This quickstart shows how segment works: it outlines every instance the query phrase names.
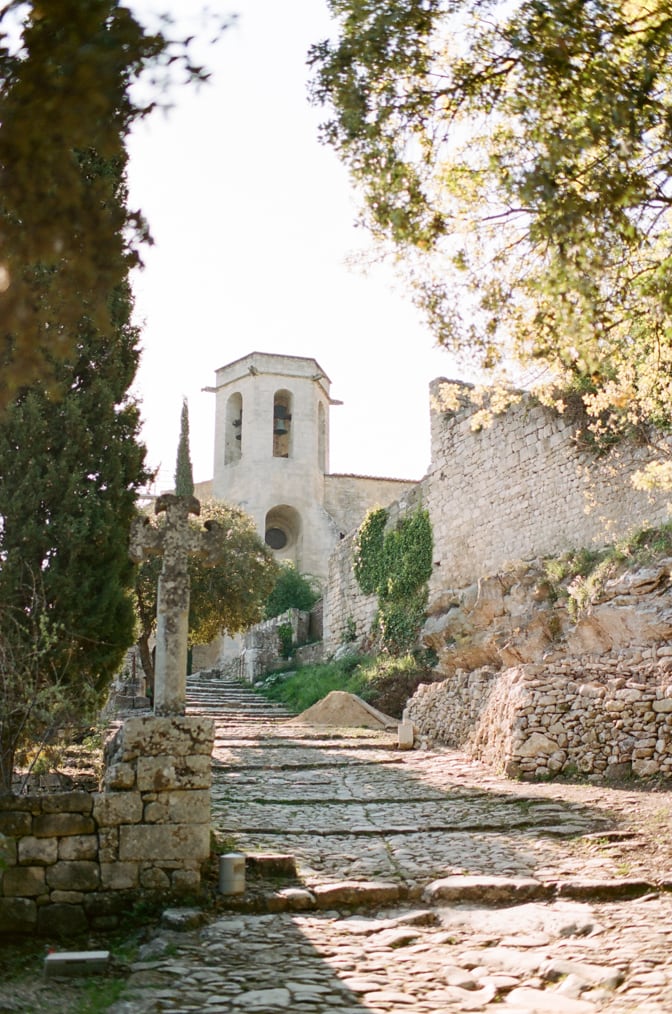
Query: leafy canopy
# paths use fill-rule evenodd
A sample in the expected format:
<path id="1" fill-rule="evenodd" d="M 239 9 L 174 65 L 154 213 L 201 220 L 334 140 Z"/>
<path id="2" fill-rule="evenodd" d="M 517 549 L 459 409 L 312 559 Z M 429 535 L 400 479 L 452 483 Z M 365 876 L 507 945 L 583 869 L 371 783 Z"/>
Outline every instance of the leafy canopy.
<path id="1" fill-rule="evenodd" d="M 667 424 L 672 390 L 672 14 L 666 0 L 517 0 L 513 3 L 486 0 L 328 0 L 341 35 L 312 47 L 313 99 L 332 108 L 322 133 L 348 166 L 364 197 L 363 217 L 377 239 L 403 261 L 416 295 L 441 343 L 492 368 L 508 356 L 526 367 L 540 367 L 563 387 L 578 390 L 592 415 L 626 427 L 644 420 Z"/>
<path id="2" fill-rule="evenodd" d="M 223 633 L 234 634 L 246 629 L 263 618 L 265 603 L 276 581 L 278 569 L 271 552 L 258 535 L 253 519 L 239 508 L 218 501 L 203 501 L 199 518 L 190 523 L 199 527 L 208 522 L 214 523 L 219 534 L 220 563 L 211 567 L 195 555 L 189 564 L 190 584 L 189 637 L 190 645 L 208 643 Z M 135 589 L 136 607 L 139 623 L 138 645 L 144 670 L 148 676 L 154 675 L 148 643 L 156 627 L 157 583 L 162 564 L 161 557 L 153 556 L 144 561 L 137 567 Z M 151 520 L 153 524 L 160 525 L 165 522 L 165 514 Z"/>
<path id="3" fill-rule="evenodd" d="M 298 572 L 295 566 L 290 561 L 284 561 L 279 565 L 279 569 L 274 586 L 265 604 L 265 617 L 269 619 L 280 615 L 289 609 L 294 608 L 304 611 L 310 611 L 318 600 L 319 594 L 310 578 Z"/>

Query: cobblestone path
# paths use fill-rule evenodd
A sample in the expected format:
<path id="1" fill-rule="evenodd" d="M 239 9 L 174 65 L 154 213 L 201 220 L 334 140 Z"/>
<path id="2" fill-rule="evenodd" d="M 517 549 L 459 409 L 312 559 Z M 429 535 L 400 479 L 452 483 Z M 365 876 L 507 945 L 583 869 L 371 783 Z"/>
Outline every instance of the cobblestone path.
<path id="1" fill-rule="evenodd" d="M 202 927 L 177 929 L 185 914 L 170 911 L 154 939 L 143 948 L 115 1014 L 206 1011 L 215 1014 L 298 1012 L 317 1014 L 500 1012 L 672 1012 L 672 893 L 672 878 L 637 867 L 636 877 L 622 860 L 626 845 L 637 855 L 637 841 L 621 814 L 636 804 L 636 791 L 616 793 L 620 813 L 605 809 L 605 790 L 587 785 L 577 794 L 570 786 L 513 784 L 453 751 L 400 752 L 392 735 L 361 730 L 328 730 L 297 724 L 238 685 L 214 684 L 194 697 L 190 709 L 213 714 L 218 725 L 213 760 L 213 826 L 218 835 L 234 840 L 236 848 L 259 859 L 250 869 L 284 868 L 272 855 L 293 855 L 298 876 L 249 877 L 246 895 L 223 902 Z"/>

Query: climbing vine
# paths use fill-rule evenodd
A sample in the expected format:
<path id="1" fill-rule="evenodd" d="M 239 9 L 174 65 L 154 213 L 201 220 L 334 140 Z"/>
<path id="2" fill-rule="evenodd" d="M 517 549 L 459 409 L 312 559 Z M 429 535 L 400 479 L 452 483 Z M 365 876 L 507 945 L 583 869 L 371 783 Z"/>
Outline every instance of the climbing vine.
<path id="1" fill-rule="evenodd" d="M 384 535 L 388 516 L 386 508 L 375 508 L 368 512 L 355 537 L 354 548 L 354 562 L 353 566 L 355 577 L 362 592 L 367 595 L 377 594 L 379 587 L 384 579 Z"/>
<path id="2" fill-rule="evenodd" d="M 378 598 L 378 623 L 383 647 L 393 655 L 404 654 L 414 645 L 424 618 L 427 601 L 427 583 L 431 575 L 433 542 L 431 525 L 427 511 L 419 508 L 411 514 L 402 516 L 394 528 L 385 531 L 389 515 L 384 508 L 376 508 L 368 513 L 355 538 L 353 570 L 360 589 L 366 594 L 376 594 Z"/>

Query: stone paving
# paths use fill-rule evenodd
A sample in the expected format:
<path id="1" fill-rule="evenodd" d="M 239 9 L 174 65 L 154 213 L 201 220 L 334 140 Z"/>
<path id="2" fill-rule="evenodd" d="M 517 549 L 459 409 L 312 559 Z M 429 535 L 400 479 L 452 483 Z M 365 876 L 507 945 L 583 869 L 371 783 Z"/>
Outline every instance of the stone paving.
<path id="1" fill-rule="evenodd" d="M 672 893 L 672 879 L 635 878 L 617 864 L 609 844 L 627 834 L 599 804 L 599 788 L 583 802 L 562 800 L 562 786 L 530 786 L 508 782 L 454 751 L 400 752 L 391 734 L 311 727 L 288 721 L 286 715 L 239 686 L 226 683 L 192 698 L 191 709 L 213 714 L 218 724 L 213 761 L 213 827 L 217 835 L 258 861 L 249 868 L 273 868 L 273 855 L 294 856 L 297 877 L 249 878 L 245 896 L 222 899 L 200 927 L 195 913 L 166 912 L 163 926 L 142 949 L 115 1014 L 206 1011 L 215 1014 L 306 1012 L 445 1014 L 466 1011 L 582 1014 L 601 1011 L 672 1012 Z"/>

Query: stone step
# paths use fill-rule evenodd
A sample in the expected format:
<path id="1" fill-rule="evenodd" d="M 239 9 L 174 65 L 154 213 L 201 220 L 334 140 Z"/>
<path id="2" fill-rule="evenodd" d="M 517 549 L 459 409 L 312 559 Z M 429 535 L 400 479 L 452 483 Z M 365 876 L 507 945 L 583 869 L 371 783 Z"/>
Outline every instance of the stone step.
<path id="1" fill-rule="evenodd" d="M 186 703 L 188 713 L 213 717 L 216 721 L 255 726 L 265 722 L 291 717 L 292 713 L 281 705 L 264 699 L 236 678 L 221 676 L 204 676 L 196 673 L 188 677 L 186 689 Z"/>

